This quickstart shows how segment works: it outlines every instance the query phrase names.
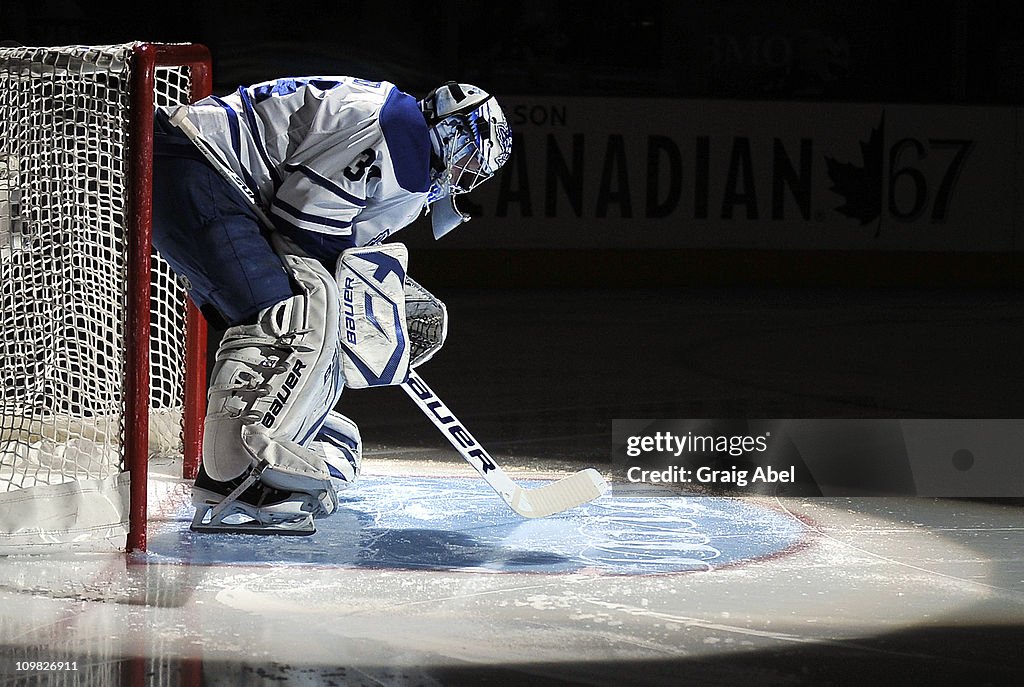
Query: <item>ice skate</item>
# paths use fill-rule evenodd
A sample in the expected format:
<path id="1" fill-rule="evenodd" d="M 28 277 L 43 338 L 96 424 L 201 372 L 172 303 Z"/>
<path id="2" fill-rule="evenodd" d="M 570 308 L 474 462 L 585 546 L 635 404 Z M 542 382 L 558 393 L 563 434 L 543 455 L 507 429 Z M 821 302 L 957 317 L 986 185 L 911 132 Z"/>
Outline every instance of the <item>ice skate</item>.
<path id="1" fill-rule="evenodd" d="M 196 511 L 191 527 L 192 531 L 206 533 L 225 533 L 293 535 L 310 535 L 315 533 L 314 516 L 319 506 L 313 496 L 307 493 L 286 491 L 272 488 L 260 481 L 261 467 L 257 466 L 251 473 L 226 482 L 219 482 L 212 479 L 201 465 L 192 493 L 192 501 Z"/>

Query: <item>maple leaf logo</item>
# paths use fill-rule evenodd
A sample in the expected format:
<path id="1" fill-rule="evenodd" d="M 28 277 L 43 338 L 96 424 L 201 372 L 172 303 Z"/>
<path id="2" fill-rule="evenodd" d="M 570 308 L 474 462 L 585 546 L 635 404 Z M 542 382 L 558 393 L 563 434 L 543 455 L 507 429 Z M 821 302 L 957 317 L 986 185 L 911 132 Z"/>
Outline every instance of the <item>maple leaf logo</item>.
<path id="1" fill-rule="evenodd" d="M 862 166 L 840 161 L 826 155 L 827 172 L 832 184 L 830 189 L 843 197 L 846 201 L 835 209 L 840 213 L 856 220 L 863 226 L 877 219 L 876 239 L 880 234 L 883 194 L 883 154 L 885 113 L 883 112 L 878 126 L 872 130 L 867 141 L 860 141 Z"/>

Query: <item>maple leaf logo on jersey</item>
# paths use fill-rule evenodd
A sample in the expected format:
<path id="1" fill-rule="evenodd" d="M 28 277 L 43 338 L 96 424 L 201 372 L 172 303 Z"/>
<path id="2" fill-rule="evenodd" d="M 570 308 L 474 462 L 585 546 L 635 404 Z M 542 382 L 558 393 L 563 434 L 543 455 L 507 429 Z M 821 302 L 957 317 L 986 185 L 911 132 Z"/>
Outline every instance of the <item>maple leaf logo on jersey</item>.
<path id="1" fill-rule="evenodd" d="M 860 141 L 861 156 L 863 164 L 859 166 L 848 162 L 841 162 L 832 157 L 826 156 L 827 173 L 832 183 L 831 190 L 842 196 L 846 201 L 835 209 L 840 213 L 859 221 L 862 226 L 877 219 L 879 223 L 874 237 L 880 236 L 883 193 L 883 156 L 885 113 L 883 113 L 878 126 L 872 130 L 867 141 Z"/>

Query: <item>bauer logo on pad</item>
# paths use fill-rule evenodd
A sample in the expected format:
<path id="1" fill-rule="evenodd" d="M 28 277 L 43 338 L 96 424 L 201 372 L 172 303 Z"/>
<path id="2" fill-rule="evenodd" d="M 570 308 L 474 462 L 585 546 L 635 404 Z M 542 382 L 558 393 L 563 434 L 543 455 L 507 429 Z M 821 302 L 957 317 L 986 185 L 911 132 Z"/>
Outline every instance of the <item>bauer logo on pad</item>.
<path id="1" fill-rule="evenodd" d="M 335 275 L 341 295 L 342 344 L 344 352 L 343 363 L 346 386 L 354 388 L 400 384 L 408 377 L 410 356 L 409 337 L 405 315 L 405 289 L 407 250 L 404 244 L 393 243 L 383 245 L 348 249 L 341 255 Z"/>

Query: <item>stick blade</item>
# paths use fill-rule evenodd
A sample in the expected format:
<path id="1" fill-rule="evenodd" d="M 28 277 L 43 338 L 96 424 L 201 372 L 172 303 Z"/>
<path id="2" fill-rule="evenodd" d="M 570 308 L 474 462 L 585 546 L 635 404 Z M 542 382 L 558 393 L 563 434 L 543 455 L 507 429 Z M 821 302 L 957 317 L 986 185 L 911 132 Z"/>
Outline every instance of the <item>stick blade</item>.
<path id="1" fill-rule="evenodd" d="M 571 509 L 597 499 L 608 491 L 608 485 L 599 472 L 591 467 L 563 478 L 556 482 L 533 489 L 524 489 L 518 486 L 508 501 L 511 508 L 520 515 L 527 518 L 540 518 Z"/>

